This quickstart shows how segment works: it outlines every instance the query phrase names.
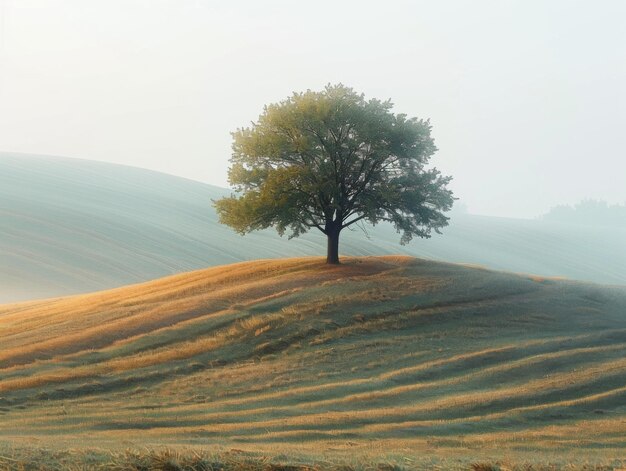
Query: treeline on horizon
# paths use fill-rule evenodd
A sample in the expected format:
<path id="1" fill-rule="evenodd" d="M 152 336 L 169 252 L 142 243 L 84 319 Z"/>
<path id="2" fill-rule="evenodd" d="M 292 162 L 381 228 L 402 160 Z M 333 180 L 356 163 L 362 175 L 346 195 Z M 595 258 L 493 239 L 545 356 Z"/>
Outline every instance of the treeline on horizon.
<path id="1" fill-rule="evenodd" d="M 574 205 L 559 205 L 554 207 L 546 214 L 541 218 L 545 220 L 589 225 L 626 226 L 626 203 L 622 204 L 610 204 L 605 201 L 590 199 L 586 199 Z"/>

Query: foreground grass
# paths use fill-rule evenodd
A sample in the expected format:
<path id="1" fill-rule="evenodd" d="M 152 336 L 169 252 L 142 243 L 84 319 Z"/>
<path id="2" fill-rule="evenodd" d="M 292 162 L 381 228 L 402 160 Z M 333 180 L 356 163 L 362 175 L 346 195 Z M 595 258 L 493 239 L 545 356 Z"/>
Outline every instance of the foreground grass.
<path id="1" fill-rule="evenodd" d="M 348 258 L 342 266 L 328 267 L 318 258 L 257 261 L 199 271 L 109 291 L 61 299 L 0 306 L 0 440 L 16 445 L 37 443 L 41 446 L 91 449 L 105 442 L 116 443 L 112 450 L 150 446 L 222 446 L 239 449 L 270 450 L 272 455 L 331 451 L 351 457 L 401 451 L 407 457 L 431 456 L 442 450 L 455 450 L 474 457 L 485 451 L 567 456 L 570 452 L 607 459 L 624 457 L 626 440 L 626 290 L 424 261 L 405 257 Z"/>
<path id="2" fill-rule="evenodd" d="M 235 449 L 216 452 L 210 452 L 191 449 L 174 449 L 170 448 L 114 451 L 106 451 L 98 449 L 82 449 L 56 450 L 37 448 L 4 448 L 0 445 L 0 471 L 68 470 L 73 469 L 100 471 L 106 470 L 133 471 L 153 470 L 158 471 L 334 471 L 400 471 L 407 470 L 510 471 L 612 471 L 622 469 L 626 464 L 626 460 L 553 458 L 537 457 L 530 458 L 478 459 L 465 457 L 413 456 L 396 455 L 341 458 L 324 456 L 290 455 L 272 455 Z"/>

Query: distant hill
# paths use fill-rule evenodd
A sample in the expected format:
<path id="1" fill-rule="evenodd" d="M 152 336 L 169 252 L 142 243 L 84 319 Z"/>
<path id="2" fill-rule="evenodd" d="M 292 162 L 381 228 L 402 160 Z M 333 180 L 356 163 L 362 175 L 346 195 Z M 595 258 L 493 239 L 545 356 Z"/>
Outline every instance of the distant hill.
<path id="1" fill-rule="evenodd" d="M 322 258 L 263 260 L 212 268 L 98 293 L 0 307 L 0 442 L 46 445 L 141 447 L 146 444 L 221 445 L 274 450 L 347 451 L 353 456 L 374 451 L 383 454 L 395 449 L 407 457 L 444 450 L 497 455 L 511 449 L 555 458 L 554 451 L 608 458 L 624 457 L 626 409 L 626 289 L 522 276 L 398 256 L 347 258 L 342 266 L 326 267 Z"/>
<path id="2" fill-rule="evenodd" d="M 241 237 L 217 222 L 210 200 L 228 194 L 228 190 L 148 170 L 83 160 L 4 153 L 0 153 L 0 303 L 100 290 L 199 268 L 253 259 L 324 254 L 325 240 L 321 234 L 314 233 L 289 241 L 270 230 Z M 626 284 L 626 230 L 543 221 L 483 217 L 459 214 L 454 216 L 444 234 L 427 240 L 419 239 L 404 247 L 398 243 L 399 237 L 391 227 L 383 225 L 368 229 L 369 239 L 359 230 L 343 232 L 341 252 L 350 255 L 377 255 L 398 253 L 454 262 L 484 265 L 491 268 L 615 284 Z"/>

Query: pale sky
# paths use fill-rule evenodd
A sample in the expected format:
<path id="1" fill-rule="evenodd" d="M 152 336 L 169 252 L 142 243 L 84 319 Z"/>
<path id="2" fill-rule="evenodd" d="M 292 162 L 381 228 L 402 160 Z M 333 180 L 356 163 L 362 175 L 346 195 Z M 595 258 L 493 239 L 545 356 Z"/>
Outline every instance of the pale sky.
<path id="1" fill-rule="evenodd" d="M 559 204 L 592 197 L 622 204 L 626 197 L 626 0 L 503 0 L 331 1 L 69 0 L 0 0 L 0 151 L 47 154 L 106 161 L 157 170 L 225 187 L 232 130 L 256 120 L 264 104 L 281 100 L 295 91 L 321 88 L 327 83 L 342 82 L 371 97 L 393 100 L 396 111 L 431 120 L 438 150 L 431 163 L 454 177 L 452 188 L 471 213 L 532 218 Z"/>

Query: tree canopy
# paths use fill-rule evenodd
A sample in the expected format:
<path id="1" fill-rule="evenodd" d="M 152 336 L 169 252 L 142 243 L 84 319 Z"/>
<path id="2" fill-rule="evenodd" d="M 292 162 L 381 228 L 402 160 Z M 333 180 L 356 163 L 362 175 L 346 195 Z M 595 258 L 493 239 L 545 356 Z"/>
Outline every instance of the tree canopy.
<path id="1" fill-rule="evenodd" d="M 401 235 L 401 243 L 408 243 L 414 236 L 427 237 L 448 224 L 448 218 L 442 213 L 451 209 L 454 199 L 447 185 L 452 177 L 442 175 L 436 168 L 427 168 L 430 158 L 436 150 L 429 121 L 392 113 L 392 102 L 373 99 L 367 100 L 352 89 L 340 84 L 326 86 L 324 90 L 296 93 L 282 102 L 266 106 L 256 122 L 233 133 L 233 151 L 228 179 L 238 194 L 214 202 L 220 220 L 242 234 L 274 226 L 281 236 L 288 230 L 293 238 L 315 227 L 328 237 L 327 263 L 339 263 L 338 244 L 340 231 L 362 220 L 374 224 L 384 221 L 391 223 Z"/>

